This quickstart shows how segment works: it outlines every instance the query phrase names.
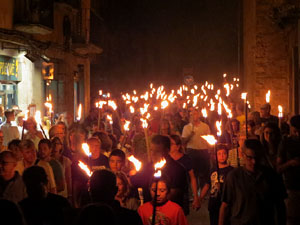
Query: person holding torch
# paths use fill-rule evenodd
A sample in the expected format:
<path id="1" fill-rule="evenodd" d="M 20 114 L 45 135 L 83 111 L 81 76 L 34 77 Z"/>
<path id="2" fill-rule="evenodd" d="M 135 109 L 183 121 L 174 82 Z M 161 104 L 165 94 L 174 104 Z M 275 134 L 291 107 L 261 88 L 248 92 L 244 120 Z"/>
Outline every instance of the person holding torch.
<path id="1" fill-rule="evenodd" d="M 180 205 L 183 209 L 186 208 L 184 202 L 184 196 L 187 191 L 187 177 L 185 168 L 181 164 L 177 162 L 169 155 L 171 143 L 170 138 L 166 136 L 160 135 L 156 135 L 152 138 L 150 146 L 151 158 L 151 162 L 142 167 L 141 171 L 137 172 L 136 175 L 130 177 L 131 183 L 135 188 L 139 187 L 143 188 L 145 202 L 151 201 L 150 186 L 155 172 L 154 165 L 164 159 L 166 162 L 161 171 L 162 176 L 168 176 L 170 180 L 170 190 L 168 193 L 168 199 Z"/>

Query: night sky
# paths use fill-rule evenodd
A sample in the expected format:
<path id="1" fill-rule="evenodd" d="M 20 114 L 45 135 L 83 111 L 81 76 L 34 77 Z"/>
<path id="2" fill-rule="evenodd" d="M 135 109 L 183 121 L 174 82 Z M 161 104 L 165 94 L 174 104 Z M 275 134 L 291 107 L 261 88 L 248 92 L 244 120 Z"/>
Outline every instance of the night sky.
<path id="1" fill-rule="evenodd" d="M 230 74 L 237 74 L 238 68 L 238 0 L 110 0 L 104 0 L 100 3 L 94 4 L 96 13 L 102 18 L 96 27 L 92 25 L 91 36 L 103 49 L 103 53 L 96 59 L 91 67 L 92 96 L 94 89 L 121 90 L 142 89 L 151 82 L 168 84 L 169 86 L 182 83 L 186 74 L 193 75 L 196 82 L 208 80 L 215 81 L 219 79 L 225 71 Z"/>

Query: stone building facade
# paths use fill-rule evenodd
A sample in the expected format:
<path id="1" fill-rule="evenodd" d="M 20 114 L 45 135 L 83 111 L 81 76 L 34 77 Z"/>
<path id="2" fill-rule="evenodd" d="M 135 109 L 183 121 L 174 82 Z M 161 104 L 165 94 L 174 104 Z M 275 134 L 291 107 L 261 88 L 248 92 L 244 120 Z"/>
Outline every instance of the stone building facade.
<path id="1" fill-rule="evenodd" d="M 13 84 L 16 92 L 14 98 L 14 104 L 18 105 L 23 111 L 27 109 L 28 105 L 35 105 L 37 109 L 43 113 L 47 112 L 44 106 L 47 97 L 52 96 L 53 109 L 55 113 L 63 113 L 68 112 L 69 124 L 75 118 L 79 103 L 83 104 L 83 116 L 86 116 L 90 107 L 90 68 L 91 60 L 95 54 L 100 54 L 102 50 L 100 47 L 90 42 L 90 18 L 91 4 L 90 0 L 79 0 L 75 1 L 63 0 L 43 0 L 39 1 L 33 0 L 26 1 L 20 0 L 3 0 L 1 4 L 0 13 L 0 43 L 1 45 L 0 56 L 10 59 L 15 60 L 18 66 L 18 75 L 16 81 L 11 81 L 11 76 L 7 73 L 4 81 L 0 80 L 0 83 Z M 5 105 L 6 109 L 12 105 Z"/>
<path id="2" fill-rule="evenodd" d="M 298 71 L 299 65 L 298 58 L 298 19 L 295 12 L 299 7 L 299 1 L 275 0 L 244 0 L 243 3 L 243 61 L 243 81 L 244 87 L 248 94 L 250 102 L 254 110 L 259 111 L 261 105 L 266 102 L 265 97 L 268 90 L 271 90 L 271 98 L 270 103 L 272 107 L 272 114 L 278 115 L 278 105 L 282 105 L 285 113 L 291 115 L 299 112 L 299 99 L 298 88 L 299 76 Z"/>

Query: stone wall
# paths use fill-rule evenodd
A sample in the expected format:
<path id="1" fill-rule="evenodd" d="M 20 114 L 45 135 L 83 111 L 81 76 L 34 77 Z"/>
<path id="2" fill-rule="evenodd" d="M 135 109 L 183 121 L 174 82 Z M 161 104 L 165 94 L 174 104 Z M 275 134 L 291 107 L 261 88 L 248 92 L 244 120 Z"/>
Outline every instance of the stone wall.
<path id="1" fill-rule="evenodd" d="M 260 106 L 265 103 L 265 95 L 269 89 L 271 92 L 271 98 L 270 102 L 272 106 L 272 114 L 277 115 L 278 111 L 277 106 L 282 104 L 284 112 L 288 112 L 292 113 L 293 109 L 293 104 L 291 100 L 293 91 L 293 86 L 291 85 L 292 61 L 292 52 L 291 50 L 294 45 L 291 41 L 290 35 L 294 35 L 293 32 L 289 32 L 285 29 L 279 27 L 275 22 L 272 16 L 273 9 L 282 3 L 284 1 L 272 0 L 244 0 L 243 11 L 243 44 L 244 84 L 245 89 L 248 90 L 250 102 L 254 109 L 255 110 L 259 111 Z"/>

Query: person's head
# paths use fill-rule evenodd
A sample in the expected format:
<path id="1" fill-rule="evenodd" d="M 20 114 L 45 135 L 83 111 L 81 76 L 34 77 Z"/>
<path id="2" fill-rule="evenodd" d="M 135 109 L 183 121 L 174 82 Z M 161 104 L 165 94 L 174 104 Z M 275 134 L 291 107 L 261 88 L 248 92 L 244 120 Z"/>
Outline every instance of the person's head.
<path id="1" fill-rule="evenodd" d="M 17 163 L 17 161 L 14 155 L 11 151 L 4 151 L 0 153 L 0 174 L 7 174 L 11 175 L 14 174 Z"/>
<path id="2" fill-rule="evenodd" d="M 163 119 L 160 124 L 160 130 L 161 134 L 168 135 L 171 133 L 171 128 L 169 120 L 165 119 Z"/>
<path id="3" fill-rule="evenodd" d="M 245 169 L 249 171 L 250 172 L 255 172 L 258 167 L 260 166 L 262 158 L 263 158 L 263 150 L 260 141 L 253 139 L 247 139 L 246 141 L 245 139 L 242 149 L 243 153 L 243 157 L 245 164 Z"/>
<path id="4" fill-rule="evenodd" d="M 101 225 L 115 225 L 117 224 L 116 220 L 116 216 L 113 209 L 108 205 L 106 204 L 97 203 L 95 204 L 89 204 L 83 207 L 84 208 L 80 211 L 77 225 L 98 225 L 99 223 L 99 218 L 101 218 Z"/>
<path id="5" fill-rule="evenodd" d="M 155 195 L 155 191 L 157 187 L 157 202 L 158 205 L 162 205 L 168 201 L 168 195 L 170 190 L 169 179 L 166 177 L 163 176 L 157 180 L 153 179 L 150 186 L 150 192 L 153 202 Z M 156 185 L 157 183 L 157 186 Z"/>
<path id="6" fill-rule="evenodd" d="M 116 177 L 114 173 L 108 170 L 102 169 L 103 170 L 98 170 L 94 171 L 90 179 L 90 185 L 89 189 L 91 198 L 93 202 L 104 202 L 109 203 L 113 202 L 118 189 L 116 182 Z"/>
<path id="7" fill-rule="evenodd" d="M 23 176 L 23 180 L 26 187 L 27 193 L 30 198 L 38 198 L 38 199 L 46 197 L 47 193 L 47 188 L 48 180 L 47 175 L 44 169 L 44 168 L 37 166 L 32 166 L 24 170 Z"/>
<path id="8" fill-rule="evenodd" d="M 271 106 L 269 103 L 265 103 L 267 104 L 262 105 L 260 109 L 260 116 L 263 118 L 268 118 L 270 116 Z"/>
<path id="9" fill-rule="evenodd" d="M 125 157 L 126 157 L 124 152 L 123 151 L 119 149 L 116 149 L 112 151 L 109 156 L 109 165 L 110 169 L 114 172 L 121 171 L 125 164 Z"/>
<path id="10" fill-rule="evenodd" d="M 37 124 L 34 118 L 33 117 L 29 117 L 25 122 L 24 120 L 24 128 L 29 131 L 32 131 L 37 129 Z"/>
<path id="11" fill-rule="evenodd" d="M 90 151 L 92 155 L 93 160 L 94 159 L 96 159 L 100 157 L 101 149 L 101 140 L 100 142 L 99 138 L 95 137 L 92 137 L 87 140 L 87 145 L 88 143 Z"/>
<path id="12" fill-rule="evenodd" d="M 176 135 L 170 135 L 170 142 L 171 146 L 170 148 L 171 152 L 178 152 L 176 151 L 182 152 L 182 142 L 180 136 Z"/>
<path id="13" fill-rule="evenodd" d="M 51 145 L 51 141 L 47 139 L 42 139 L 39 141 L 38 148 L 38 152 L 39 158 L 43 160 L 47 160 L 50 159 L 51 155 L 52 146 Z"/>
<path id="14" fill-rule="evenodd" d="M 52 156 L 56 158 L 59 158 L 61 156 L 63 149 L 63 144 L 60 139 L 61 138 L 55 137 L 52 139 L 51 140 L 52 152 Z"/>
<path id="15" fill-rule="evenodd" d="M 18 161 L 22 159 L 23 158 L 22 153 L 19 146 L 21 142 L 19 139 L 14 139 L 8 143 L 8 149 L 13 152 L 13 153 L 15 156 L 17 160 Z"/>
<path id="16" fill-rule="evenodd" d="M 34 144 L 31 140 L 27 139 L 22 141 L 21 140 L 20 147 L 23 157 L 23 161 L 27 163 L 28 164 L 34 164 L 34 161 L 35 163 L 37 157 L 36 153 L 36 149 Z"/>
<path id="17" fill-rule="evenodd" d="M 109 137 L 107 133 L 105 132 L 99 131 L 101 132 L 97 132 L 93 134 L 94 137 L 98 137 L 100 139 L 101 143 L 101 150 L 103 150 L 105 152 L 110 152 L 112 147 L 112 141 Z"/>
<path id="18" fill-rule="evenodd" d="M 222 164 L 226 164 L 227 163 L 228 155 L 228 150 L 226 146 L 227 145 L 220 144 L 222 145 L 218 145 L 217 148 L 217 157 L 218 163 Z"/>
<path id="19" fill-rule="evenodd" d="M 25 220 L 21 210 L 16 203 L 13 202 L 5 199 L 0 199 L 0 211 L 1 225 L 26 225 Z"/>
<path id="20" fill-rule="evenodd" d="M 195 122 L 199 120 L 200 116 L 200 114 L 198 110 L 196 109 L 195 109 L 191 111 L 190 114 L 190 122 Z"/>
<path id="21" fill-rule="evenodd" d="M 74 125 L 70 127 L 69 133 L 69 137 L 70 147 L 73 148 L 80 148 L 82 144 L 83 143 L 84 143 L 87 138 L 88 133 L 87 133 L 86 129 L 81 126 Z"/>
<path id="22" fill-rule="evenodd" d="M 65 141 L 64 140 L 65 135 L 64 128 L 61 126 L 55 125 L 51 127 L 49 131 L 49 136 L 51 140 L 52 138 L 56 137 L 60 138 L 61 142 Z"/>
<path id="23" fill-rule="evenodd" d="M 260 113 L 258 111 L 254 111 L 250 113 L 249 116 L 249 120 L 253 120 L 255 124 L 256 125 L 260 125 L 261 123 Z"/>
<path id="24" fill-rule="evenodd" d="M 280 130 L 277 124 L 275 123 L 268 123 L 264 126 L 263 131 L 263 140 L 270 144 L 270 143 L 274 143 L 278 142 L 278 144 L 281 138 L 280 135 Z"/>
<path id="25" fill-rule="evenodd" d="M 6 118 L 8 122 L 15 120 L 15 115 L 14 111 L 12 111 L 6 110 L 8 111 L 4 111 L 6 112 L 4 113 Z"/>
<path id="26" fill-rule="evenodd" d="M 240 128 L 240 122 L 236 119 L 232 119 L 231 118 L 230 123 L 232 127 L 232 129 L 234 133 L 239 132 Z"/>
<path id="27" fill-rule="evenodd" d="M 118 191 L 116 195 L 117 197 L 124 198 L 128 197 L 128 196 L 130 193 L 130 184 L 126 175 L 126 174 L 120 171 L 119 171 L 115 173 L 116 177 L 116 181 L 118 189 Z"/>
<path id="28" fill-rule="evenodd" d="M 300 138 L 300 115 L 296 115 L 294 116 L 290 119 L 291 130 L 290 128 L 290 131 L 291 135 L 295 137 Z"/>
<path id="29" fill-rule="evenodd" d="M 252 120 L 248 120 L 247 127 L 248 132 L 252 134 L 254 134 L 255 130 L 255 122 Z"/>
<path id="30" fill-rule="evenodd" d="M 150 146 L 151 156 L 152 162 L 157 162 L 161 160 L 162 158 L 167 156 L 170 150 L 171 143 L 169 137 L 161 135 L 156 135 L 152 138 Z"/>

